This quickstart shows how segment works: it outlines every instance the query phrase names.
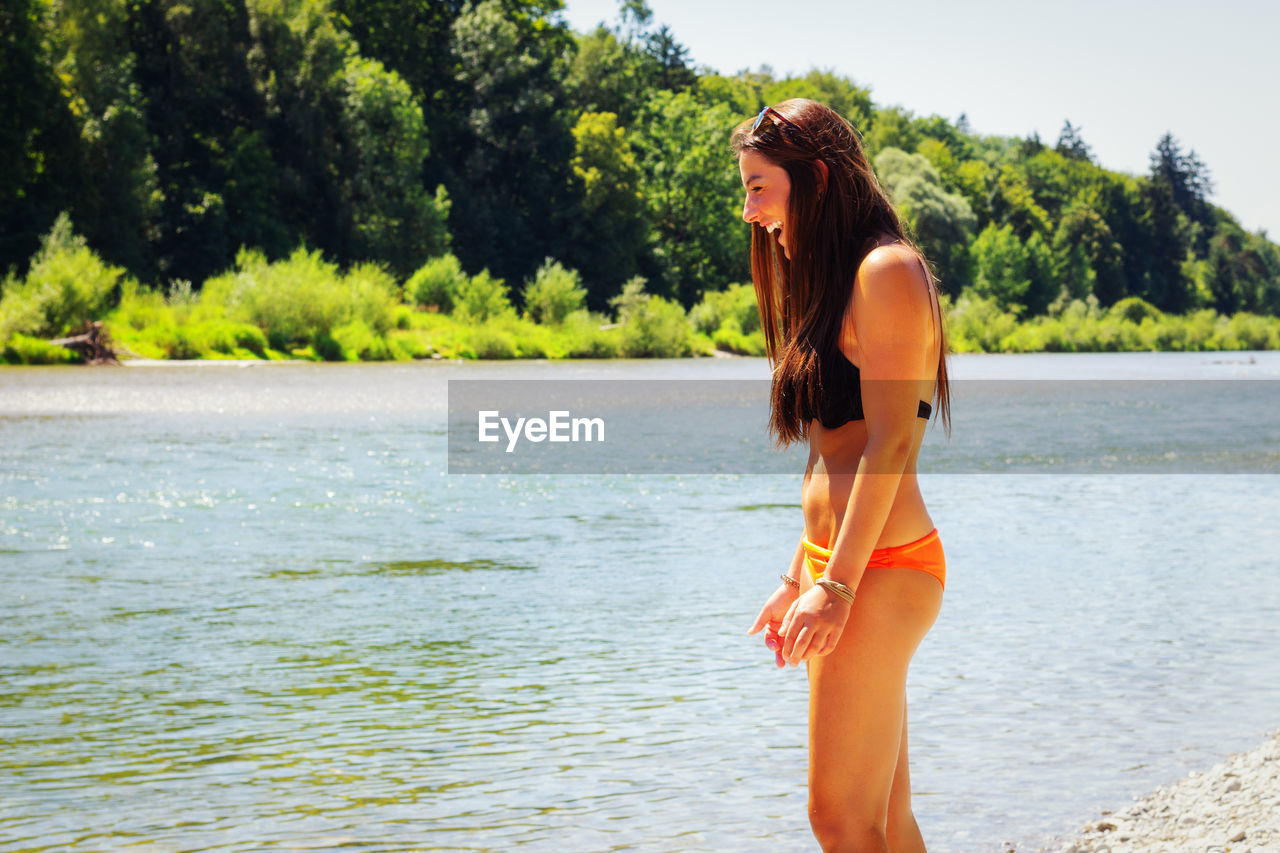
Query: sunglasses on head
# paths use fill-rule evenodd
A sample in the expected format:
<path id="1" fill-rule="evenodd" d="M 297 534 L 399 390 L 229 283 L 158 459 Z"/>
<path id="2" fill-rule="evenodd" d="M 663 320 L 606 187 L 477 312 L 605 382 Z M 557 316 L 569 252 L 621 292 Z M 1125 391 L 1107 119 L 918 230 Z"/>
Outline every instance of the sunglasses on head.
<path id="1" fill-rule="evenodd" d="M 788 125 L 795 126 L 779 112 L 770 106 L 765 106 L 760 112 L 756 118 L 752 126 L 751 131 L 753 133 L 757 130 L 762 121 L 767 114 L 771 113 L 775 116 L 782 122 Z"/>

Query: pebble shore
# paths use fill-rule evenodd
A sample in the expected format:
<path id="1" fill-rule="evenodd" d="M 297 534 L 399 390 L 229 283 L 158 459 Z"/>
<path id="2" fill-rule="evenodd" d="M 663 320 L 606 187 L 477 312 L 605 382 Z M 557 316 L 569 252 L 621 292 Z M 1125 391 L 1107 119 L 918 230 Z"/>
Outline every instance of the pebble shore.
<path id="1" fill-rule="evenodd" d="M 1255 750 L 1234 755 L 1205 773 L 1194 773 L 1179 782 L 1161 788 L 1127 808 L 1113 813 L 1103 812 L 1100 818 L 1084 826 L 1076 838 L 1042 849 L 1040 853 L 1280 853 L 1280 731 Z"/>

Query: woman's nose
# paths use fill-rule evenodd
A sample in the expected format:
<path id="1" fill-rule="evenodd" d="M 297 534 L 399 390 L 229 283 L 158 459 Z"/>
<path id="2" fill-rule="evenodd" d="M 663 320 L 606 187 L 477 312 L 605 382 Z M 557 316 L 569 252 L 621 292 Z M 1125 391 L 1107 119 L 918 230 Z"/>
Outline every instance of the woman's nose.
<path id="1" fill-rule="evenodd" d="M 750 198 L 747 198 L 744 203 L 742 218 L 748 223 L 753 223 L 758 213 L 753 208 Z"/>

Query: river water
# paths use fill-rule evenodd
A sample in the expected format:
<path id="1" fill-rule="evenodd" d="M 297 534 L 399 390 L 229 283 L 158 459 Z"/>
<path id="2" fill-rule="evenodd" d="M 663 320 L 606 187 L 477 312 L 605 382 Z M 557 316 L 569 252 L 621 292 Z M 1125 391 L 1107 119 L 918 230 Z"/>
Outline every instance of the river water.
<path id="1" fill-rule="evenodd" d="M 768 376 L 761 359 L 666 362 L 361 365 L 185 365 L 108 369 L 0 368 L 0 850 L 227 849 L 782 851 L 815 849 L 805 819 L 805 677 L 800 669 L 777 670 L 759 640 L 743 633 L 795 548 L 800 473 L 505 475 L 447 473 L 447 379 L 759 380 Z M 1280 488 L 1271 431 L 1258 444 L 1231 451 L 1261 473 L 1092 473 L 933 471 L 921 483 L 948 552 L 948 587 L 941 617 L 914 660 L 909 691 L 916 814 L 935 853 L 1028 849 L 1142 793 L 1254 744 L 1277 725 L 1280 702 Z M 1280 353 L 956 356 L 957 379 L 1280 380 Z M 1143 438 L 1177 446 L 1212 411 L 1154 411 Z M 1048 442 L 1073 426 L 1061 407 L 1032 407 L 1020 429 Z M 956 381 L 956 434 L 964 427 L 964 381 Z"/>

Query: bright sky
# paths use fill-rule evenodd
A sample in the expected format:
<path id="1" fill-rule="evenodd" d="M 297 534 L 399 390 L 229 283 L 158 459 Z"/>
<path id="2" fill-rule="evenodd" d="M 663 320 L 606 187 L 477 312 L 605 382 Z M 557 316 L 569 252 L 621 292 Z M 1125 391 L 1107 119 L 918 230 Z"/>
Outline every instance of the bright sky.
<path id="1" fill-rule="evenodd" d="M 1067 4 L 1003 0 L 907 0 L 874 4 L 860 0 L 649 0 L 656 24 L 668 24 L 697 64 L 727 74 L 768 63 L 779 77 L 817 67 L 831 69 L 870 89 L 877 105 L 899 104 L 919 115 L 937 114 L 953 120 L 965 112 L 975 133 L 1026 136 L 1035 131 L 1048 144 L 1054 144 L 1065 119 L 1077 126 L 1100 164 L 1113 170 L 1145 174 L 1158 139 L 1167 130 L 1208 165 L 1216 190 L 1211 200 L 1231 211 L 1247 230 L 1266 229 L 1272 240 L 1280 241 L 1280 41 L 1280 3 L 1273 0 L 1196 0 L 1079 0 Z M 616 23 L 617 0 L 566 0 L 565 18 L 573 29 L 586 32 L 602 21 Z"/>

